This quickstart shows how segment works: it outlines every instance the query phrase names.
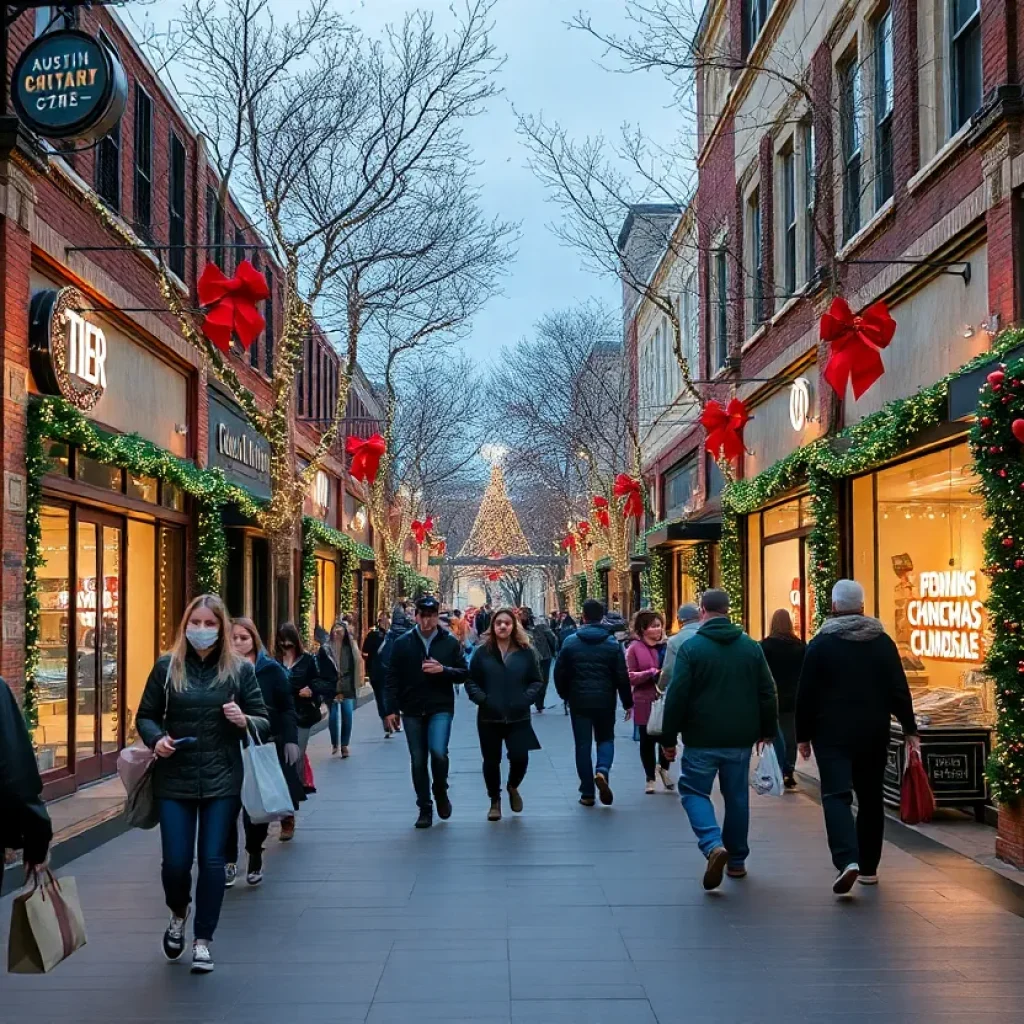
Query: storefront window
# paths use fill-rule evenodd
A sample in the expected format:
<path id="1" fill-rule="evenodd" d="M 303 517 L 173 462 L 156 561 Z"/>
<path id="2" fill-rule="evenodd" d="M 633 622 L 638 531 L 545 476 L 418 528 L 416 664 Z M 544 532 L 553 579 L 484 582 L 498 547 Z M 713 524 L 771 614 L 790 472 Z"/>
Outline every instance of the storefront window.
<path id="1" fill-rule="evenodd" d="M 65 768 L 68 762 L 69 628 L 69 553 L 70 515 L 67 509 L 43 505 L 40 515 L 42 565 L 38 569 L 40 612 L 40 661 L 36 676 L 39 723 L 33 735 L 38 765 L 41 771 Z"/>
<path id="2" fill-rule="evenodd" d="M 853 547 L 876 551 L 873 579 L 878 580 L 873 609 L 896 641 L 915 699 L 915 709 L 933 725 L 990 724 L 994 710 L 992 688 L 982 669 L 987 646 L 985 601 L 989 590 L 985 574 L 982 541 L 984 522 L 967 445 L 963 444 L 919 457 L 874 474 L 874 508 L 868 504 L 872 492 L 864 485 L 854 488 Z"/>
<path id="3" fill-rule="evenodd" d="M 317 564 L 316 607 L 315 612 L 316 623 L 329 631 L 337 617 L 337 565 L 333 560 L 317 557 Z"/>
<path id="4" fill-rule="evenodd" d="M 120 493 L 122 489 L 122 470 L 117 467 L 106 465 L 84 456 L 79 451 L 75 460 L 77 480 L 108 490 Z"/>
<path id="5" fill-rule="evenodd" d="M 160 504 L 164 507 L 174 511 L 184 511 L 184 493 L 180 488 L 166 481 L 162 481 L 160 489 Z"/>
<path id="6" fill-rule="evenodd" d="M 747 588 L 747 609 L 748 631 L 752 637 L 760 640 L 763 636 L 763 597 L 761 577 L 761 514 L 753 514 L 747 518 L 747 547 L 748 559 Z"/>
<path id="7" fill-rule="evenodd" d="M 797 632 L 801 630 L 802 599 L 801 580 L 801 539 L 794 538 L 786 541 L 765 545 L 763 579 L 765 629 L 767 629 L 776 610 L 784 609 L 790 612 Z"/>
<path id="8" fill-rule="evenodd" d="M 184 578 L 185 544 L 184 531 L 177 527 L 161 525 L 159 529 L 158 578 L 157 596 L 158 600 L 159 651 L 164 652 L 172 648 L 181 617 L 184 612 Z"/>
<path id="9" fill-rule="evenodd" d="M 785 533 L 799 529 L 800 525 L 800 515 L 799 502 L 795 499 L 770 509 L 763 514 L 764 522 L 764 537 Z"/>
<path id="10" fill-rule="evenodd" d="M 68 477 L 70 473 L 70 450 L 67 444 L 43 438 L 43 444 L 49 463 L 46 472 L 58 476 Z"/>
<path id="11" fill-rule="evenodd" d="M 159 484 L 157 478 L 139 476 L 129 473 L 127 479 L 127 495 L 153 504 L 157 502 Z"/>
<path id="12" fill-rule="evenodd" d="M 128 520 L 128 576 L 131 598 L 126 604 L 126 659 L 126 692 L 125 709 L 126 741 L 129 745 L 136 739 L 135 717 L 143 689 L 156 657 L 157 620 L 154 611 L 154 598 L 157 594 L 157 559 L 156 542 L 157 528 L 154 524 Z M 162 592 L 159 597 L 161 603 L 165 600 Z"/>

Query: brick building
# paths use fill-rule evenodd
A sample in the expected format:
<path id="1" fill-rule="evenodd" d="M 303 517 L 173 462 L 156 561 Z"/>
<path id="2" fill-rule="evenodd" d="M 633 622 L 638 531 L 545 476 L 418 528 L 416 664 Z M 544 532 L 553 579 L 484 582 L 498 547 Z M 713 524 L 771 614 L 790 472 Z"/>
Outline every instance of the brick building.
<path id="1" fill-rule="evenodd" d="M 867 613 L 879 616 L 897 642 L 919 707 L 931 715 L 924 746 L 953 771 L 932 779 L 940 802 L 986 812 L 982 770 L 995 712 L 991 682 L 982 674 L 985 620 L 968 625 L 955 645 L 919 626 L 931 596 L 925 580 L 955 578 L 985 598 L 981 510 L 965 436 L 978 392 L 975 376 L 956 376 L 1004 345 L 999 330 L 1021 320 L 1021 189 L 1024 185 L 1019 57 L 1022 38 L 1019 5 L 992 0 L 815 4 L 805 0 L 714 0 L 705 8 L 695 43 L 701 61 L 697 86 L 699 174 L 695 208 L 701 371 L 708 397 L 743 397 L 753 417 L 744 434 L 748 451 L 723 499 L 722 576 L 737 599 L 752 637 L 762 637 L 776 608 L 789 609 L 800 633 L 811 635 L 827 582 L 839 573 L 860 579 L 867 591 Z M 844 296 L 855 312 L 884 299 L 898 326 L 893 343 L 881 354 L 885 373 L 865 394 L 838 396 L 819 375 L 829 351 L 819 341 L 819 319 L 835 295 Z M 1003 808 L 997 852 L 1018 864 L 1024 861 L 1017 816 Z M 895 735 L 888 790 L 898 795 L 901 749 Z"/>
<path id="2" fill-rule="evenodd" d="M 269 496 L 268 447 L 165 313 L 151 253 L 126 250 L 93 208 L 99 201 L 145 244 L 169 245 L 167 261 L 184 295 L 191 296 L 208 255 L 229 274 L 247 257 L 267 278 L 266 329 L 247 353 L 234 346 L 229 363 L 258 401 L 269 402 L 275 340 L 281 332 L 283 275 L 257 231 L 232 199 L 223 204 L 204 144 L 112 9 L 79 10 L 78 26 L 116 50 L 127 72 L 128 104 L 122 120 L 94 148 L 48 145 L 7 116 L 0 131 L 0 315 L 3 319 L 3 549 L 0 671 L 18 694 L 26 688 L 38 719 L 35 738 L 48 796 L 64 793 L 113 770 L 118 749 L 132 739 L 134 708 L 153 660 L 170 642 L 185 602 L 201 586 L 219 585 L 232 613 L 251 615 L 268 641 L 278 622 L 301 615 L 328 625 L 344 610 L 364 616 L 373 601 L 369 526 L 345 470 L 344 435 L 372 433 L 382 411 L 371 384 L 357 371 L 342 435 L 319 471 L 304 511 L 321 528 L 306 534 L 286 574 L 273 571 L 269 543 L 252 517 L 252 505 L 211 499 L 225 479 L 253 499 Z M 309 458 L 336 399 L 338 357 L 325 334 L 316 328 L 305 344 L 293 425 L 296 459 Z M 25 12 L 10 28 L 10 65 L 34 37 L 53 25 L 50 9 Z M 71 378 L 87 392 L 80 402 L 63 401 L 53 324 L 66 321 Z M 46 319 L 54 308 L 68 311 L 61 321 Z"/>

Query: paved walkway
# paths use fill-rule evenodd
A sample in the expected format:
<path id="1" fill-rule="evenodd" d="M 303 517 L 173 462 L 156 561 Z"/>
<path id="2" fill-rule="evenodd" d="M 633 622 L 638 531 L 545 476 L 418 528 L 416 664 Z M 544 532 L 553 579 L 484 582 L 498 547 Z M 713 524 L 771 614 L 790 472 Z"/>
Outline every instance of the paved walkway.
<path id="1" fill-rule="evenodd" d="M 90 944 L 48 978 L 0 976 L 0 1023 L 104 1024 L 237 1022 L 241 1024 L 391 1024 L 410 1021 L 492 1024 L 738 1024 L 812 1020 L 819 1024 L 907 1022 L 1001 1024 L 1024 1013 L 1024 920 L 962 884 L 953 872 L 888 844 L 878 890 L 859 889 L 855 903 L 835 902 L 818 807 L 807 795 L 753 799 L 751 875 L 709 896 L 699 886 L 702 865 L 678 801 L 671 795 L 644 796 L 638 751 L 621 725 L 613 809 L 577 807 L 569 725 L 558 709 L 536 720 L 542 744 L 524 786 L 525 814 L 488 824 L 471 708 L 461 697 L 452 745 L 454 817 L 426 832 L 416 831 L 404 738 L 383 741 L 372 704 L 357 712 L 352 759 L 329 761 L 327 735 L 315 737 L 312 752 L 320 792 L 306 806 L 294 844 L 270 843 L 264 885 L 251 890 L 242 882 L 228 894 L 215 948 L 218 968 L 211 977 L 192 977 L 185 965 L 164 964 L 158 946 L 166 918 L 158 882 L 159 860 L 156 833 L 131 833 L 76 861 L 65 870 L 78 878 L 87 918 Z M 9 898 L 0 903 L 0 929 L 9 921 Z"/>

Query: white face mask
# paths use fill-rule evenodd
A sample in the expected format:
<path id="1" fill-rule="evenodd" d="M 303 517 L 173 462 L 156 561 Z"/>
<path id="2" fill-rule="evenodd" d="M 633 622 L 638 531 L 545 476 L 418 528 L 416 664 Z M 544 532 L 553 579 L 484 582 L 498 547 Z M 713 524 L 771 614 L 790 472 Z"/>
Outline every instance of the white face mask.
<path id="1" fill-rule="evenodd" d="M 197 651 L 206 650 L 214 646 L 218 639 L 220 634 L 220 630 L 218 626 L 210 627 L 204 627 L 188 626 L 185 631 L 187 639 Z"/>

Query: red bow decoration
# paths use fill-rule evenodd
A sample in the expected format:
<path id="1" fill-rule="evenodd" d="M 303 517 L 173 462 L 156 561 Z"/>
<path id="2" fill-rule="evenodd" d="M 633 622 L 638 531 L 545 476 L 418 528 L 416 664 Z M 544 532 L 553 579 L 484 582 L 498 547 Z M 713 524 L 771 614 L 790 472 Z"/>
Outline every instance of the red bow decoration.
<path id="1" fill-rule="evenodd" d="M 563 540 L 561 545 L 563 549 L 571 551 L 575 550 L 577 545 L 576 537 L 574 533 L 569 533 Z"/>
<path id="2" fill-rule="evenodd" d="M 897 325 L 889 313 L 886 304 L 880 301 L 870 306 L 860 315 L 854 315 L 846 301 L 838 295 L 820 321 L 820 339 L 831 344 L 830 355 L 823 373 L 826 380 L 842 399 L 845 395 L 848 382 L 852 384 L 854 398 L 859 399 L 885 372 L 880 353 L 892 341 Z"/>
<path id="3" fill-rule="evenodd" d="M 609 504 L 608 499 L 602 496 L 594 496 L 592 500 L 594 510 L 594 518 L 598 526 L 606 530 L 610 528 L 610 521 Z"/>
<path id="4" fill-rule="evenodd" d="M 229 352 L 232 334 L 236 334 L 243 349 L 247 350 L 265 328 L 265 319 L 256 307 L 256 303 L 268 298 L 269 292 L 266 280 L 246 259 L 236 267 L 235 277 L 228 279 L 215 263 L 207 263 L 197 284 L 198 301 L 201 306 L 210 307 L 202 325 L 203 332 L 214 346 L 224 352 Z"/>
<path id="5" fill-rule="evenodd" d="M 425 521 L 414 520 L 411 525 L 411 530 L 417 545 L 422 545 L 433 528 L 433 522 L 432 517 L 428 516 Z"/>
<path id="6" fill-rule="evenodd" d="M 716 459 L 722 457 L 730 461 L 739 458 L 744 453 L 743 430 L 749 419 L 745 404 L 739 398 L 732 398 L 724 409 L 717 400 L 711 399 L 705 405 L 699 418 L 707 433 L 705 447 Z"/>
<path id="7" fill-rule="evenodd" d="M 502 578 L 503 574 L 503 570 L 492 570 L 487 573 L 487 579 L 492 582 L 497 582 Z"/>
<path id="8" fill-rule="evenodd" d="M 446 553 L 446 541 L 442 539 L 435 542 L 432 546 L 432 550 L 436 557 L 443 557 Z"/>
<path id="9" fill-rule="evenodd" d="M 591 528 L 589 522 L 584 520 L 579 522 L 577 525 L 576 531 L 581 538 L 585 539 L 588 535 Z"/>
<path id="10" fill-rule="evenodd" d="M 372 486 L 376 480 L 380 462 L 386 450 L 386 444 L 384 438 L 378 433 L 366 439 L 351 436 L 347 437 L 346 450 L 351 457 L 350 472 L 353 478 L 359 481 L 363 481 Z"/>
<path id="11" fill-rule="evenodd" d="M 627 496 L 623 509 L 623 516 L 639 519 L 643 516 L 643 503 L 640 481 L 623 473 L 617 476 L 614 482 L 613 493 L 615 497 Z"/>

